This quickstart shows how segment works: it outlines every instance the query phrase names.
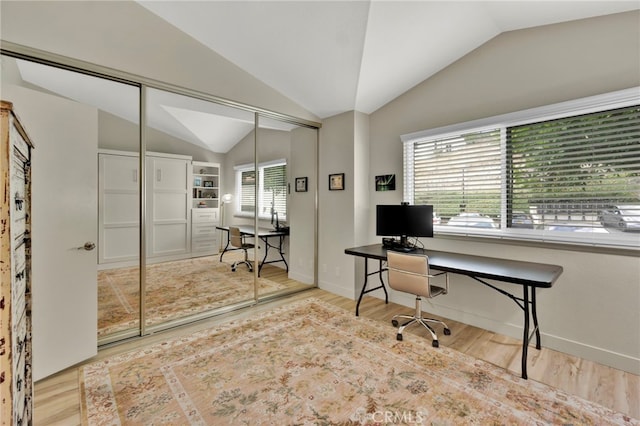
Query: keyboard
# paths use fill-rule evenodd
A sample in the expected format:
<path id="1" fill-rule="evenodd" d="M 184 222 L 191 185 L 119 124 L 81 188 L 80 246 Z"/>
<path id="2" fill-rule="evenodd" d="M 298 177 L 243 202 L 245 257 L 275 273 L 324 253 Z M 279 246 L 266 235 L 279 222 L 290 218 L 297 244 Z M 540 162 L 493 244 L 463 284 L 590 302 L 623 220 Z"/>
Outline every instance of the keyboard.
<path id="1" fill-rule="evenodd" d="M 416 250 L 416 248 L 415 247 L 411 247 L 397 246 L 398 247 L 394 247 L 388 248 L 388 250 L 406 253 L 412 252 Z"/>

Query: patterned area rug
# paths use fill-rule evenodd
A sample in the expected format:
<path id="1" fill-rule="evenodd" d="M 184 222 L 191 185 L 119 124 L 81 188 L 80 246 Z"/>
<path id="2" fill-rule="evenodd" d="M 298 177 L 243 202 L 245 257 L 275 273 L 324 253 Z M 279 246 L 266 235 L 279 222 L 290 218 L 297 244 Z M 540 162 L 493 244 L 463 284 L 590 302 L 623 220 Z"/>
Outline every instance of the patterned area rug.
<path id="1" fill-rule="evenodd" d="M 230 270 L 233 252 L 224 257 L 228 263 L 219 262 L 217 256 L 210 256 L 155 264 L 147 266 L 146 277 L 147 297 L 146 301 L 147 315 L 147 324 L 156 324 L 177 318 L 202 312 L 233 303 L 254 298 L 253 275 L 244 265 L 240 265 L 235 273 Z M 98 271 L 98 337 L 119 331 L 137 327 L 139 314 L 139 268 L 132 267 Z M 285 289 L 286 285 L 259 277 L 259 294 L 265 294 Z"/>
<path id="2" fill-rule="evenodd" d="M 427 339 L 408 333 L 402 342 L 396 341 L 394 327 L 367 319 L 315 299 L 306 299 L 247 319 L 225 323 L 214 328 L 130 352 L 81 367 L 82 424 L 98 425 L 131 424 L 214 425 L 230 424 L 271 425 L 304 424 L 345 425 L 368 424 L 447 424 L 508 425 L 518 424 L 640 425 L 639 421 L 531 380 L 524 380 L 504 370 L 445 347 L 433 348 Z"/>

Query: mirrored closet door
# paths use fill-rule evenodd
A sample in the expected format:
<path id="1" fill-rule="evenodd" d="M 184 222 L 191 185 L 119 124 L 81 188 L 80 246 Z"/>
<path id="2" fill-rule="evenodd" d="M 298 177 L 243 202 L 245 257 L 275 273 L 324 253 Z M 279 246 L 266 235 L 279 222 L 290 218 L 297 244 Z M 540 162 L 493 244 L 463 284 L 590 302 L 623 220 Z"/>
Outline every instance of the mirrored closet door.
<path id="1" fill-rule="evenodd" d="M 86 348 L 86 355 L 95 354 L 97 343 L 139 334 L 140 302 L 139 235 L 139 190 L 138 155 L 140 144 L 140 89 L 138 85 L 103 78 L 7 55 L 2 55 L 2 98 L 12 102 L 29 130 L 38 141 L 33 159 L 33 219 L 34 313 L 35 355 L 41 360 L 71 364 L 77 361 Z"/>
<path id="2" fill-rule="evenodd" d="M 179 94 L 148 87 L 145 91 L 145 234 L 144 323 L 147 331 L 196 319 L 253 302 L 255 296 L 253 271 L 246 267 L 235 267 L 235 262 L 243 261 L 246 254 L 249 264 L 253 263 L 254 249 L 243 250 L 241 246 L 230 242 L 228 225 L 238 225 L 234 219 L 242 210 L 236 211 L 235 206 L 239 204 L 244 209 L 253 209 L 235 196 L 233 172 L 229 173 L 229 158 L 240 159 L 244 162 L 254 163 L 254 113 Z"/>
<path id="3" fill-rule="evenodd" d="M 259 114 L 257 136 L 257 166 L 258 170 L 257 195 L 257 216 L 259 232 L 259 249 L 257 254 L 259 267 L 258 288 L 258 298 L 264 299 L 306 289 L 315 284 L 316 243 L 317 129 Z"/>
<path id="4" fill-rule="evenodd" d="M 56 341 L 39 340 L 42 348 L 34 347 L 34 353 L 53 351 L 63 330 L 88 346 L 86 357 L 92 356 L 97 346 L 152 332 L 254 304 L 261 300 L 313 287 L 317 282 L 317 176 L 318 128 L 275 113 L 258 112 L 252 107 L 166 86 L 165 90 L 120 77 L 102 78 L 99 67 L 89 66 L 85 73 L 2 53 L 2 98 L 14 102 L 18 113 L 35 128 L 34 177 L 34 250 L 34 290 L 40 303 L 33 321 L 39 335 L 56 336 Z M 80 339 L 79 328 L 88 334 Z M 63 267 L 70 258 L 75 264 Z"/>

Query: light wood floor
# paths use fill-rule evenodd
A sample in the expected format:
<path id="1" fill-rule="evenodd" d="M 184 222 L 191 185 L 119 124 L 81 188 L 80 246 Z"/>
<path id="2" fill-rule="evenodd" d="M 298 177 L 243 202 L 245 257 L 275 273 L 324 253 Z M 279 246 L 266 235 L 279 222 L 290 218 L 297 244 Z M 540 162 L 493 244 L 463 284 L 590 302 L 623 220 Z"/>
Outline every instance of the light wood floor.
<path id="1" fill-rule="evenodd" d="M 528 374 L 530 380 L 536 380 L 640 419 L 640 376 L 635 375 L 545 348 L 539 351 L 532 348 L 529 352 Z M 34 425 L 80 425 L 80 397 L 78 371 L 75 366 L 35 383 L 35 396 Z M 507 369 L 518 377 L 520 373 L 520 344 L 518 340 L 453 321 L 446 322 L 453 332 L 449 337 L 439 332 L 440 344 L 494 364 Z M 355 301 L 335 295 L 319 289 L 312 289 L 205 320 L 188 325 L 101 349 L 97 356 L 86 362 L 91 362 L 173 337 L 194 332 L 232 318 L 244 318 L 286 303 L 308 297 L 314 297 L 355 312 Z M 387 305 L 376 297 L 365 297 L 360 307 L 360 315 L 389 323 L 392 316 L 398 313 L 411 313 L 412 309 L 391 303 Z M 421 334 L 428 338 L 426 330 L 411 326 L 405 332 Z M 395 335 L 395 329 L 389 324 L 389 333 Z M 270 279 L 277 278 L 270 274 Z"/>

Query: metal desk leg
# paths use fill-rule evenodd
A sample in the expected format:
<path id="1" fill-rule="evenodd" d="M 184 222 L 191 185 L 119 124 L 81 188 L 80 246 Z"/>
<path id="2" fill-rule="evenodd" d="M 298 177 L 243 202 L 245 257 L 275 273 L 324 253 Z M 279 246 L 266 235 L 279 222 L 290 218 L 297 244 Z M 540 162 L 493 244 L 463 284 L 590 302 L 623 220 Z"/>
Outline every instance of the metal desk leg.
<path id="1" fill-rule="evenodd" d="M 288 264 L 286 261 L 282 248 L 285 236 L 279 234 L 279 244 L 277 247 L 272 245 L 268 242 L 268 237 L 263 237 L 259 238 L 265 243 L 265 249 L 264 256 L 262 262 L 260 262 L 258 270 L 258 276 L 260 276 L 261 270 L 265 263 L 271 263 L 284 262 L 287 272 L 289 271 Z M 272 261 L 267 261 L 268 253 L 269 248 L 277 248 L 279 254 L 281 259 Z"/>
<path id="2" fill-rule="evenodd" d="M 541 350 L 541 338 L 537 315 L 536 296 L 536 288 L 531 286 L 531 309 L 529 306 L 529 289 L 530 287 L 525 285 L 524 289 L 523 308 L 525 317 L 523 335 L 522 360 L 522 378 L 527 379 L 527 363 L 528 347 L 534 332 L 536 337 L 536 349 Z M 533 319 L 533 324 L 534 328 L 533 332 L 529 333 L 530 322 L 529 318 L 530 312 Z"/>
<path id="3" fill-rule="evenodd" d="M 219 261 L 222 262 L 222 260 L 224 253 L 226 253 L 228 246 L 229 248 L 230 242 L 230 234 L 231 233 L 227 232 L 227 241 L 225 246 L 223 250 L 220 255 Z"/>
<path id="4" fill-rule="evenodd" d="M 359 306 L 363 297 L 364 296 L 367 285 L 368 279 L 368 259 L 364 257 L 364 283 L 357 302 L 356 307 L 355 315 L 359 317 Z"/>
<path id="5" fill-rule="evenodd" d="M 541 338 L 537 315 L 536 292 L 536 288 L 532 286 L 532 307 L 531 305 L 532 311 L 532 315 L 535 329 L 536 337 L 536 349 L 540 350 L 541 348 Z"/>
<path id="6" fill-rule="evenodd" d="M 287 273 L 289 270 L 288 265 L 284 256 L 284 254 L 282 248 L 285 237 L 286 236 L 280 235 L 279 238 L 279 242 L 278 251 L 280 255 L 282 262 L 284 262 Z"/>
<path id="7" fill-rule="evenodd" d="M 385 286 L 384 283 L 382 275 L 383 271 L 382 265 L 382 261 L 380 261 L 379 266 L 378 274 L 381 285 L 380 287 L 382 288 L 385 294 L 385 304 L 388 304 L 388 294 Z"/>
<path id="8" fill-rule="evenodd" d="M 368 259 L 366 258 L 364 259 L 365 265 L 365 276 L 364 283 L 357 302 L 356 307 L 356 316 L 359 316 L 359 306 L 364 295 L 366 293 L 377 290 L 382 288 L 385 294 L 385 303 L 388 304 L 388 294 L 383 280 L 382 273 L 385 270 L 382 266 L 382 260 L 379 261 L 379 268 L 377 272 L 368 273 Z M 379 276 L 380 286 L 367 290 L 368 276 L 377 273 Z"/>
<path id="9" fill-rule="evenodd" d="M 531 286 L 531 303 L 529 300 L 529 285 L 523 285 L 524 298 L 519 298 L 510 293 L 495 286 L 475 276 L 470 277 L 508 297 L 514 301 L 524 312 L 524 321 L 521 368 L 522 370 L 522 378 L 527 379 L 527 362 L 528 348 L 533 332 L 529 334 L 530 322 L 530 314 L 533 318 L 534 326 L 534 332 L 536 336 L 536 349 L 541 349 L 540 333 L 537 316 L 536 295 L 536 287 Z"/>
<path id="10" fill-rule="evenodd" d="M 522 350 L 521 370 L 521 374 L 523 379 L 527 379 L 527 356 L 529 340 L 529 311 L 529 286 L 525 285 L 523 286 L 524 292 L 523 302 L 524 318 L 523 343 Z"/>
<path id="11" fill-rule="evenodd" d="M 258 277 L 260 277 L 262 266 L 264 265 L 268 255 L 268 251 L 270 246 L 268 242 L 268 238 L 266 237 L 261 237 L 262 241 L 265 243 L 265 247 L 264 256 L 261 262 L 259 262 L 258 273 Z"/>

